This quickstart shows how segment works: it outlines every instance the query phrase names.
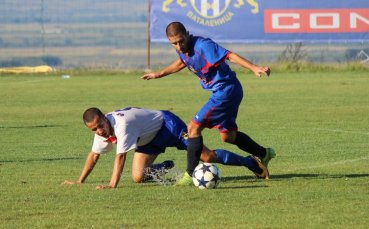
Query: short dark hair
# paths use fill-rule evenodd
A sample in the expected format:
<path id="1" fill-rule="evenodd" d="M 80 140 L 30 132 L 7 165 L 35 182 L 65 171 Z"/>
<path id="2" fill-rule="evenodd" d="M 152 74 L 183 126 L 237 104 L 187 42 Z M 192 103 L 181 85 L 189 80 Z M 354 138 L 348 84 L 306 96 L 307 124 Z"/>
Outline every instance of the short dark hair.
<path id="1" fill-rule="evenodd" d="M 94 107 L 87 109 L 83 114 L 83 120 L 85 124 L 88 123 L 92 122 L 96 117 L 104 117 L 104 115 L 101 110 L 95 107 Z"/>
<path id="2" fill-rule="evenodd" d="M 183 35 L 187 33 L 187 31 L 184 25 L 180 22 L 174 21 L 176 22 L 171 22 L 171 23 L 167 25 L 166 29 L 166 33 L 167 37 L 169 37 L 179 35 Z"/>

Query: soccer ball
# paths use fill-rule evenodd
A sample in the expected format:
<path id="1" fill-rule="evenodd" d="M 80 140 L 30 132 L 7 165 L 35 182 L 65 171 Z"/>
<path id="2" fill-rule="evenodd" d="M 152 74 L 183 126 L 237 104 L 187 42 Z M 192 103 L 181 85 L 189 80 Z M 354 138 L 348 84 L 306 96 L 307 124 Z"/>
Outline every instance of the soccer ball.
<path id="1" fill-rule="evenodd" d="M 220 172 L 217 166 L 214 165 L 210 163 L 200 163 L 195 169 L 192 176 L 193 181 L 194 185 L 200 189 L 211 189 L 215 188 L 219 185 L 220 181 Z"/>

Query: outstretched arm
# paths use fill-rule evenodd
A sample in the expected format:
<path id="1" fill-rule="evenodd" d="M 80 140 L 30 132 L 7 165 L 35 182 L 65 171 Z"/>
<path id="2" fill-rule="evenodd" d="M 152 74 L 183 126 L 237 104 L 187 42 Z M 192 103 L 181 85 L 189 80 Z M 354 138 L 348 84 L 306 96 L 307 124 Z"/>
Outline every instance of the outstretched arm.
<path id="1" fill-rule="evenodd" d="M 97 189 L 105 189 L 116 188 L 119 182 L 124 166 L 126 159 L 126 153 L 119 153 L 121 154 L 117 154 L 115 158 L 113 171 L 111 179 L 109 185 L 100 185 L 95 188 Z"/>
<path id="2" fill-rule="evenodd" d="M 93 169 L 99 158 L 100 154 L 94 153 L 95 152 L 90 152 L 87 157 L 86 160 L 84 167 L 80 176 L 78 180 L 76 181 L 72 181 L 66 180 L 61 184 L 79 184 L 84 183 L 84 182 L 90 173 Z"/>
<path id="3" fill-rule="evenodd" d="M 261 77 L 263 73 L 264 74 L 267 76 L 269 76 L 271 71 L 270 72 L 270 68 L 265 66 L 258 66 L 254 64 L 250 61 L 242 57 L 235 53 L 231 53 L 228 57 L 229 61 L 240 66 L 248 69 L 252 71 L 253 71 L 256 76 Z"/>
<path id="4" fill-rule="evenodd" d="M 158 72 L 156 72 L 148 73 L 142 76 L 141 79 L 148 80 L 153 79 L 160 78 L 165 76 L 179 71 L 183 69 L 186 65 L 179 59 L 178 59 L 168 66 L 162 70 Z"/>

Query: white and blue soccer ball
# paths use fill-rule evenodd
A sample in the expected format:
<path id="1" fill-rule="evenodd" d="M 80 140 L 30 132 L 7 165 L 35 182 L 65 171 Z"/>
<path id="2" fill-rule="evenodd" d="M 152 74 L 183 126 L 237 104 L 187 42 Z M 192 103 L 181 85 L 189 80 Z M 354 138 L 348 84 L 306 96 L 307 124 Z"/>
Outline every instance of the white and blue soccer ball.
<path id="1" fill-rule="evenodd" d="M 217 166 L 210 163 L 200 163 L 195 169 L 192 176 L 193 181 L 194 185 L 200 189 L 213 189 L 217 187 L 219 185 L 220 181 L 220 172 Z"/>

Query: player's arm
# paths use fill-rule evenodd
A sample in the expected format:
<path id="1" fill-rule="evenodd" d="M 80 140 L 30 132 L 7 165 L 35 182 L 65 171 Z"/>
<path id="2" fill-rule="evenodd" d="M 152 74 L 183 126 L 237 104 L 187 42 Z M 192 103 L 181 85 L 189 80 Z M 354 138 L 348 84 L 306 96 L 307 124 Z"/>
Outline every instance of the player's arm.
<path id="1" fill-rule="evenodd" d="M 242 57 L 235 53 L 230 53 L 228 56 L 228 60 L 233 63 L 238 65 L 239 66 L 246 68 L 252 71 L 253 71 L 256 76 L 261 77 L 262 74 L 264 74 L 268 76 L 270 75 L 270 68 L 265 66 L 258 66 L 254 64 L 250 61 Z"/>
<path id="2" fill-rule="evenodd" d="M 109 185 L 100 185 L 95 188 L 97 189 L 105 189 L 116 188 L 118 184 L 124 167 L 126 159 L 126 153 L 121 153 L 116 155 L 114 163 L 114 166 L 111 179 Z"/>
<path id="3" fill-rule="evenodd" d="M 159 78 L 163 77 L 170 74 L 175 73 L 181 70 L 187 66 L 179 59 L 178 59 L 168 66 L 162 70 L 158 72 L 156 72 L 148 73 L 142 76 L 141 79 L 147 80 Z"/>
<path id="4" fill-rule="evenodd" d="M 86 160 L 84 167 L 80 176 L 78 180 L 76 181 L 72 181 L 66 180 L 62 183 L 65 184 L 79 184 L 84 183 L 84 182 L 93 169 L 99 158 L 100 154 L 94 153 L 95 152 L 90 152 L 87 157 Z"/>

